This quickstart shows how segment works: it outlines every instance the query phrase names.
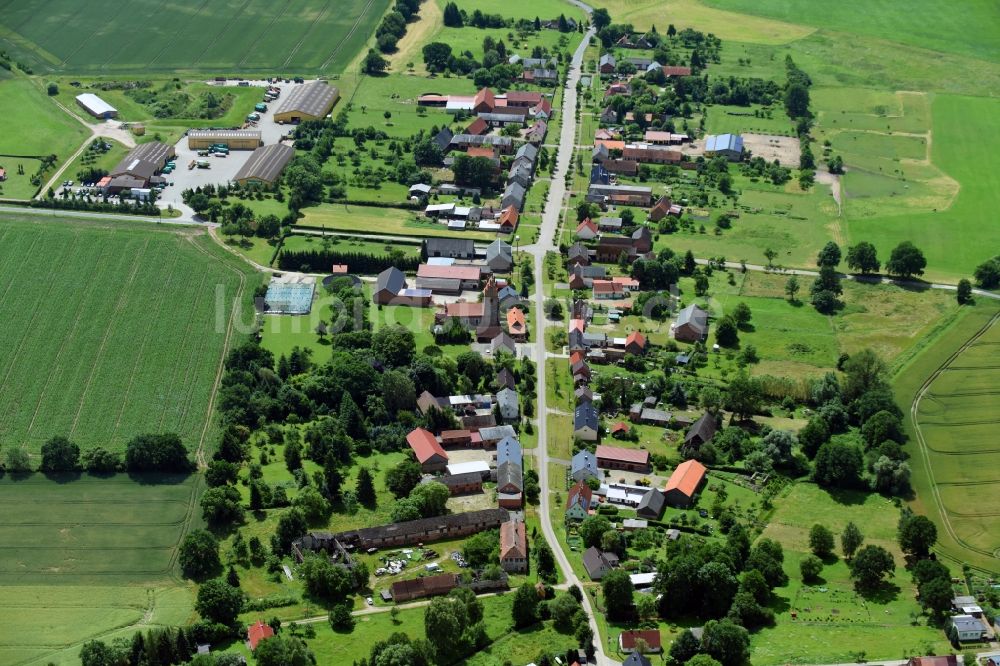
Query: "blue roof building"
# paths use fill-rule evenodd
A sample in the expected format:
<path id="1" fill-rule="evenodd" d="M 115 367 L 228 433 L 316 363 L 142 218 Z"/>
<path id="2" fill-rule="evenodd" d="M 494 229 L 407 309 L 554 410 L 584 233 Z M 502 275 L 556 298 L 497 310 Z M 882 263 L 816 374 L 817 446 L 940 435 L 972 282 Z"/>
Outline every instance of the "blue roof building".
<path id="1" fill-rule="evenodd" d="M 512 462 L 519 466 L 522 466 L 522 447 L 517 439 L 510 437 L 506 437 L 497 444 L 497 464 L 498 466 L 506 462 Z"/>
<path id="2" fill-rule="evenodd" d="M 583 450 L 574 455 L 571 462 L 571 475 L 576 482 L 590 478 L 600 478 L 595 455 L 589 451 Z"/>
<path id="3" fill-rule="evenodd" d="M 706 156 L 723 156 L 733 161 L 738 161 L 742 156 L 744 148 L 742 136 L 734 134 L 723 134 L 721 135 L 709 135 L 706 139 L 705 149 L 704 152 Z"/>

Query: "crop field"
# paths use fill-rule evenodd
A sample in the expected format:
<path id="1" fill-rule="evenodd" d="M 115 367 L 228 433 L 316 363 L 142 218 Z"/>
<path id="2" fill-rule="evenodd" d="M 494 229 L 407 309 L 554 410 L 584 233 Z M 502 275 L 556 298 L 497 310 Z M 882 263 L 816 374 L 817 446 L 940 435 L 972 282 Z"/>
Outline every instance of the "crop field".
<path id="1" fill-rule="evenodd" d="M 38 71 L 86 73 L 208 71 L 213 73 L 240 72 L 340 72 L 355 57 L 390 4 L 388 0 L 292 0 L 279 4 L 265 0 L 211 0 L 188 6 L 144 0 L 130 4 L 128 12 L 121 12 L 118 4 L 104 0 L 84 5 L 71 0 L 13 2 L 0 2 L 0 45 L 32 64 Z"/>
<path id="2" fill-rule="evenodd" d="M 1000 479 L 1000 453 L 996 440 L 998 417 L 996 407 L 1000 390 L 1000 320 L 994 317 L 991 325 L 942 365 L 923 393 L 918 395 L 911 415 L 921 450 L 921 474 L 926 471 L 946 529 L 961 546 L 987 558 L 1000 556 L 1000 513 L 994 508 Z"/>
<path id="3" fill-rule="evenodd" d="M 811 484 L 799 483 L 778 500 L 773 518 L 762 536 L 778 540 L 784 547 L 785 557 L 784 568 L 789 578 L 789 585 L 775 590 L 777 600 L 772 606 L 776 613 L 776 624 L 752 634 L 751 657 L 754 664 L 769 665 L 796 663 L 829 663 L 854 662 L 859 652 L 864 652 L 866 659 L 899 659 L 905 654 L 940 654 L 949 647 L 943 633 L 936 628 L 912 624 L 910 614 L 919 611 L 909 573 L 905 571 L 895 537 L 898 514 L 891 501 L 876 494 L 845 492 L 831 494 Z M 892 553 L 896 562 L 893 591 L 874 599 L 863 599 L 853 589 L 846 563 L 840 558 L 826 563 L 818 585 L 803 585 L 799 569 L 799 561 L 809 553 L 808 532 L 813 523 L 822 523 L 838 536 L 848 521 L 855 522 L 865 535 L 865 542 L 882 546 Z M 891 632 L 892 640 L 886 642 L 887 631 Z"/>
<path id="4" fill-rule="evenodd" d="M 123 474 L 108 478 L 84 476 L 77 479 L 54 481 L 36 473 L 26 478 L 0 477 L 0 509 L 5 517 L 0 532 L 0 622 L 6 629 L 0 633 L 0 664 L 78 664 L 79 644 L 94 636 L 129 635 L 134 624 L 171 625 L 188 621 L 192 613 L 193 591 L 174 579 L 176 547 L 191 521 L 188 512 L 199 477 L 136 481 Z"/>
<path id="5" fill-rule="evenodd" d="M 6 249 L 0 262 L 3 289 L 0 312 L 8 332 L 0 357 L 0 372 L 5 390 L 0 398 L 0 447 L 25 445 L 31 454 L 37 454 L 43 441 L 55 435 L 67 435 L 85 449 L 97 445 L 120 449 L 130 437 L 143 432 L 176 431 L 193 450 L 203 438 L 211 412 L 211 396 L 234 313 L 231 303 L 241 298 L 245 276 L 225 254 L 203 235 L 120 224 L 102 225 L 62 220 L 14 219 L 0 229 L 0 243 Z"/>
<path id="6" fill-rule="evenodd" d="M 752 0 L 702 0 L 705 5 L 715 8 L 797 24 L 821 27 L 825 30 L 847 32 L 897 42 L 904 44 L 996 62 L 1000 62 L 1000 45 L 996 38 L 996 27 L 1000 21 L 1000 8 L 990 0 L 969 0 L 961 4 L 961 11 L 954 11 L 954 7 L 932 0 L 912 0 L 901 12 L 899 4 L 889 1 L 848 0 L 832 6 L 825 6 L 801 0 L 770 0 L 763 2 Z"/>

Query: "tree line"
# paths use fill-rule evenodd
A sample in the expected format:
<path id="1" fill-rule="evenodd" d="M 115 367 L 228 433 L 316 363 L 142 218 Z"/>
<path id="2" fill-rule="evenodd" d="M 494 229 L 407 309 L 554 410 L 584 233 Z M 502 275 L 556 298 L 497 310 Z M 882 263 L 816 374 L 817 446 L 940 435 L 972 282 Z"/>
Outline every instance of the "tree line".
<path id="1" fill-rule="evenodd" d="M 79 445 L 64 436 L 55 436 L 43 443 L 40 453 L 41 460 L 37 471 L 52 475 L 67 474 L 82 471 L 101 475 L 119 472 L 138 473 L 190 473 L 195 467 L 187 449 L 179 436 L 174 433 L 136 435 L 126 443 L 124 454 L 99 446 L 81 452 Z M 0 472 L 5 471 L 14 474 L 25 474 L 33 471 L 27 450 L 23 447 L 12 446 L 6 449 Z"/>
<path id="2" fill-rule="evenodd" d="M 329 249 L 301 250 L 294 251 L 282 250 L 278 259 L 278 267 L 283 270 L 317 273 L 329 272 L 331 266 L 335 264 L 346 264 L 352 272 L 363 274 L 379 273 L 389 267 L 395 267 L 405 272 L 414 272 L 419 264 L 419 257 L 407 256 L 401 251 L 395 250 L 389 254 L 380 255 L 358 252 L 349 252 Z"/>

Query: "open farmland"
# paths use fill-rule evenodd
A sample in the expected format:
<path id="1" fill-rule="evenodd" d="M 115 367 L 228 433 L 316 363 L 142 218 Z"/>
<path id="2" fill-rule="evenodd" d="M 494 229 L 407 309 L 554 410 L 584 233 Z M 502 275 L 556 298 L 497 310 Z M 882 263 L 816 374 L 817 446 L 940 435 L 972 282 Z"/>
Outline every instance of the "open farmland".
<path id="1" fill-rule="evenodd" d="M 234 300 L 240 298 L 246 278 L 205 235 L 130 226 L 126 223 L 104 226 L 80 222 L 14 219 L 5 222 L 0 237 L 5 251 L 0 261 L 3 290 L 0 312 L 9 332 L 0 357 L 4 391 L 0 399 L 0 448 L 23 444 L 35 455 L 44 441 L 55 435 L 68 435 L 85 449 L 97 445 L 120 449 L 130 437 L 143 432 L 177 431 L 192 449 L 202 440 L 211 411 L 211 397 L 225 342 Z"/>
<path id="2" fill-rule="evenodd" d="M 390 4 L 388 0 L 294 0 L 278 3 L 261 0 L 212 0 L 186 5 L 144 0 L 131 4 L 125 13 L 118 4 L 104 0 L 83 4 L 70 0 L 30 0 L 26 2 L 3 2 L 0 6 L 0 44 L 41 71 L 85 73 L 209 71 L 213 73 L 294 71 L 339 73 L 357 54 Z"/>
<path id="3" fill-rule="evenodd" d="M 997 571 L 996 557 L 1000 554 L 1000 514 L 993 508 L 1000 479 L 1000 450 L 996 445 L 997 413 L 996 407 L 1000 389 L 1000 319 L 995 314 L 980 331 L 974 334 L 933 372 L 913 402 L 911 417 L 920 451 L 916 461 L 919 477 L 930 484 L 929 493 L 921 498 L 926 505 L 934 504 L 949 538 L 945 545 L 953 539 L 964 551 L 961 556 L 975 558 L 976 564 Z M 980 315 L 972 318 L 974 324 L 983 322 Z"/>
<path id="4" fill-rule="evenodd" d="M 174 625 L 188 621 L 192 613 L 193 589 L 178 584 L 174 576 L 176 547 L 188 526 L 190 505 L 199 482 L 197 477 L 138 481 L 121 474 L 110 478 L 83 477 L 73 480 L 50 480 L 38 473 L 27 478 L 0 477 L 0 509 L 5 517 L 0 530 L 0 619 L 5 629 L 0 634 L 0 664 L 78 664 L 79 644 L 92 637 L 129 636 L 134 625 Z"/>

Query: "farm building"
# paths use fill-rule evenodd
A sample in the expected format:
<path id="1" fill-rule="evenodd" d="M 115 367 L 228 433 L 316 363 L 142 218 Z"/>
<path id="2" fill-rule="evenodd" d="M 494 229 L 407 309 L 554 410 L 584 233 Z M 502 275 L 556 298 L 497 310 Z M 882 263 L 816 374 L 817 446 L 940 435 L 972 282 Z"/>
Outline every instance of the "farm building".
<path id="1" fill-rule="evenodd" d="M 706 338 L 708 330 L 708 313 L 696 305 L 692 304 L 680 311 L 677 318 L 674 328 L 674 335 L 675 339 L 688 342 L 695 342 Z"/>
<path id="2" fill-rule="evenodd" d="M 408 289 L 405 274 L 395 267 L 388 267 L 377 276 L 375 290 L 373 294 L 373 301 L 378 304 L 406 305 L 416 307 L 427 307 L 432 304 L 432 294 L 430 290 L 416 289 Z"/>
<path id="3" fill-rule="evenodd" d="M 108 194 L 113 194 L 134 188 L 145 188 L 152 184 L 163 182 L 163 178 L 158 175 L 168 160 L 175 156 L 174 146 L 160 142 L 155 141 L 135 146 L 109 173 L 109 179 L 104 187 Z"/>
<path id="4" fill-rule="evenodd" d="M 443 471 L 448 463 L 448 455 L 441 446 L 433 434 L 422 428 L 416 428 L 409 433 L 406 438 L 407 442 L 421 466 L 422 471 L 429 473 Z"/>
<path id="5" fill-rule="evenodd" d="M 337 87 L 328 85 L 325 81 L 314 81 L 300 86 L 291 91 L 287 97 L 274 114 L 274 120 L 278 123 L 297 123 L 308 120 L 319 120 L 325 117 L 336 103 L 339 97 L 339 91 Z"/>
<path id="6" fill-rule="evenodd" d="M 437 575 L 408 580 L 397 581 L 391 584 L 391 594 L 394 601 L 398 603 L 424 597 L 443 595 L 458 587 L 458 578 L 456 574 L 443 573 Z"/>
<path id="7" fill-rule="evenodd" d="M 689 429 L 685 437 L 685 445 L 699 447 L 711 440 L 717 430 L 717 424 L 715 416 L 707 412 Z"/>
<path id="8" fill-rule="evenodd" d="M 690 505 L 695 494 L 705 478 L 707 470 L 700 462 L 693 460 L 688 460 L 679 465 L 668 480 L 664 492 L 667 504 L 677 507 L 685 507 Z"/>
<path id="9" fill-rule="evenodd" d="M 633 630 L 623 631 L 619 636 L 619 649 L 624 652 L 632 651 L 636 649 L 640 640 L 644 643 L 646 647 L 645 651 L 655 653 L 662 652 L 662 640 L 658 629 L 650 630 Z"/>
<path id="10" fill-rule="evenodd" d="M 293 148 L 283 144 L 273 144 L 258 148 L 253 152 L 247 162 L 242 166 L 234 177 L 234 181 L 244 185 L 273 185 L 295 153 Z"/>
<path id="11" fill-rule="evenodd" d="M 205 150 L 215 145 L 224 145 L 233 150 L 256 150 L 262 143 L 262 132 L 254 130 L 190 130 L 187 135 L 188 141 L 188 149 L 193 150 Z"/>
<path id="12" fill-rule="evenodd" d="M 650 456 L 648 451 L 644 450 L 623 448 L 604 445 L 599 445 L 596 452 L 598 467 L 606 469 L 619 469 L 642 473 L 648 472 L 650 468 Z"/>
<path id="13" fill-rule="evenodd" d="M 77 103 L 93 117 L 107 119 L 118 117 L 118 111 L 113 107 L 97 95 L 90 93 L 84 93 L 76 96 Z"/>
<path id="14" fill-rule="evenodd" d="M 706 139 L 704 152 L 705 156 L 722 156 L 731 161 L 738 161 L 742 158 L 743 150 L 743 140 L 742 136 L 734 134 L 723 134 L 721 135 L 710 135 Z"/>

